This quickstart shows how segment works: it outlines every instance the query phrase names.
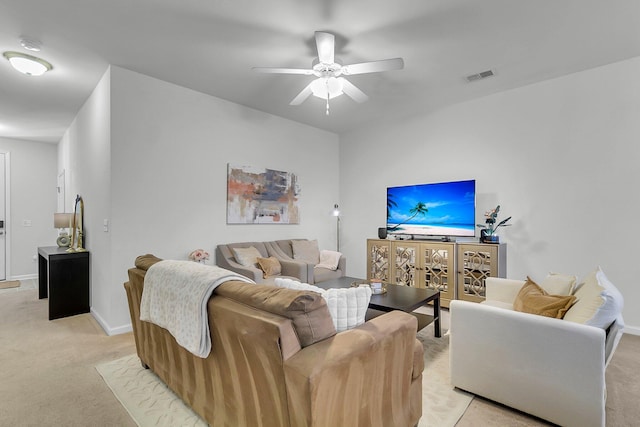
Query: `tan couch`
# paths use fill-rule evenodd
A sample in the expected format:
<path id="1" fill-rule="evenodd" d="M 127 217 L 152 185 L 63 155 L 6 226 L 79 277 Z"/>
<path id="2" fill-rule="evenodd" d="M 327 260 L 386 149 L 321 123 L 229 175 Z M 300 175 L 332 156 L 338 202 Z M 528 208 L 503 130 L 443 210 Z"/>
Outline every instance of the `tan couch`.
<path id="1" fill-rule="evenodd" d="M 213 350 L 205 360 L 195 356 L 177 344 L 168 331 L 151 323 L 140 321 L 139 311 L 146 269 L 158 260 L 148 255 L 136 259 L 136 268 L 129 269 L 129 281 L 125 284 L 137 351 L 142 363 L 155 373 L 198 414 L 212 426 L 289 426 L 294 427 L 319 426 L 415 426 L 422 414 L 422 393 L 423 349 L 416 337 L 417 320 L 411 315 L 397 311 L 377 317 L 356 328 L 336 334 L 325 301 L 319 294 L 234 281 L 227 282 L 217 287 L 207 305 Z"/>

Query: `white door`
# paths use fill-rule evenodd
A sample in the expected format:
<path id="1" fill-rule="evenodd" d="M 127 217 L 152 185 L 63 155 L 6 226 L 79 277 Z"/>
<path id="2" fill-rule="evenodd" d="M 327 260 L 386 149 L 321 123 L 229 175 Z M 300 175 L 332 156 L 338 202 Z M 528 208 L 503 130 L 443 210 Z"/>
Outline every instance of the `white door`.
<path id="1" fill-rule="evenodd" d="M 5 190 L 6 177 L 5 173 L 6 167 L 6 157 L 5 153 L 0 153 L 0 280 L 6 280 L 6 220 L 5 197 L 6 197 Z"/>

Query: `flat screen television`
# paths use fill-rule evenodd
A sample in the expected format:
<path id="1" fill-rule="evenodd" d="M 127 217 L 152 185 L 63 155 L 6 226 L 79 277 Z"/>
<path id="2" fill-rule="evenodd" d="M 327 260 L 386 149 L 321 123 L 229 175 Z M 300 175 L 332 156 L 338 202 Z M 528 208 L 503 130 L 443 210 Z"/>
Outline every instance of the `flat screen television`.
<path id="1" fill-rule="evenodd" d="M 417 236 L 468 237 L 475 237 L 475 180 L 460 181 L 401 186 L 387 188 L 387 233 Z"/>

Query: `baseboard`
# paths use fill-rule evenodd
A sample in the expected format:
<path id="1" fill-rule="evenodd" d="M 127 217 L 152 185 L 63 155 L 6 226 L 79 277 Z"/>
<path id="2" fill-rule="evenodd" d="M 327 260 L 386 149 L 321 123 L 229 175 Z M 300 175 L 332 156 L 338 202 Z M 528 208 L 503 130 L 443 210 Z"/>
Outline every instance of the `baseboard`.
<path id="1" fill-rule="evenodd" d="M 627 334 L 640 336 L 640 327 L 631 326 L 625 325 L 623 332 Z"/>
<path id="2" fill-rule="evenodd" d="M 119 327 L 111 328 L 108 324 L 92 306 L 90 313 L 102 328 L 108 336 L 116 335 L 131 332 L 132 330 L 132 325 L 130 324 L 124 325 Z"/>
<path id="3" fill-rule="evenodd" d="M 6 280 L 23 280 L 38 279 L 38 274 L 29 274 L 25 275 L 13 276 L 10 278 Z"/>

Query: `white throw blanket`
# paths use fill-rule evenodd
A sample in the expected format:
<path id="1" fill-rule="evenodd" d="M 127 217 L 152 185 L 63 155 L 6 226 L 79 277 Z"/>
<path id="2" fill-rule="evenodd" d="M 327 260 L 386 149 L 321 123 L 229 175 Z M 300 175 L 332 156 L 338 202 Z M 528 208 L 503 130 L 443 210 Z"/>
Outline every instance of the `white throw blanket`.
<path id="1" fill-rule="evenodd" d="M 151 322 L 168 330 L 180 345 L 195 355 L 205 359 L 209 355 L 211 348 L 211 340 L 207 312 L 207 303 L 214 289 L 219 285 L 230 280 L 238 280 L 250 283 L 256 283 L 251 280 L 234 272 L 214 266 L 210 266 L 190 261 L 163 260 L 157 263 L 148 269 L 145 277 L 140 309 L 140 320 Z"/>

